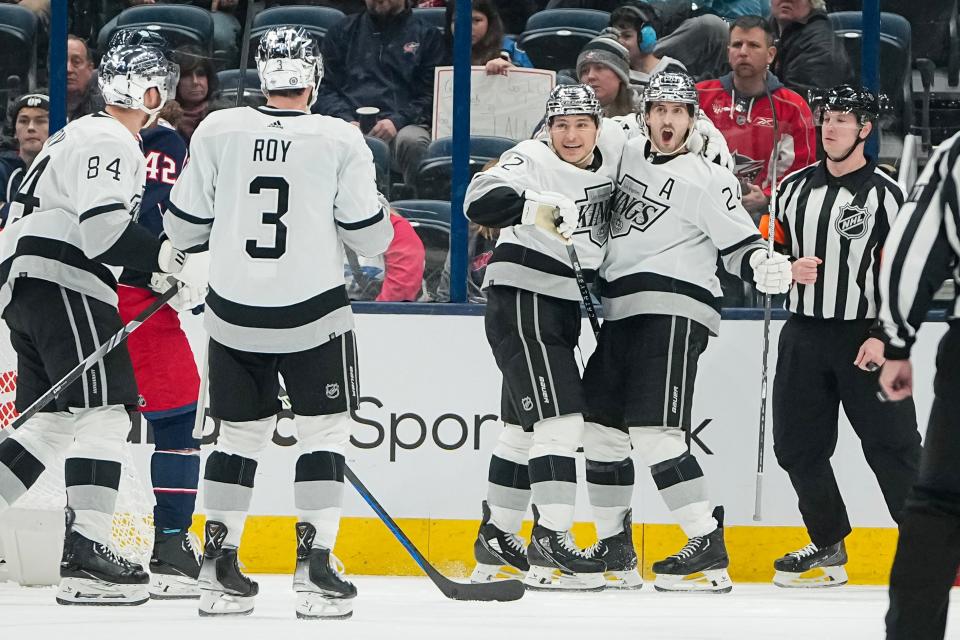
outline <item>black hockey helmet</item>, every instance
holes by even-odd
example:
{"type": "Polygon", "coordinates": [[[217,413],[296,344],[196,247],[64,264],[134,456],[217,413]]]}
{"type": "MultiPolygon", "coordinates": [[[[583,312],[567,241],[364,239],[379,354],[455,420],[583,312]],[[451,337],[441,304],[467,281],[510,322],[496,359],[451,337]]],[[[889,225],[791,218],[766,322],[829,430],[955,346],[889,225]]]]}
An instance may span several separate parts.
{"type": "Polygon", "coordinates": [[[888,97],[882,94],[877,95],[865,89],[857,89],[848,84],[844,84],[816,92],[812,92],[810,104],[816,126],[822,126],[823,116],[827,111],[836,111],[857,114],[860,127],[869,122],[874,122],[890,110],[888,97]]]}

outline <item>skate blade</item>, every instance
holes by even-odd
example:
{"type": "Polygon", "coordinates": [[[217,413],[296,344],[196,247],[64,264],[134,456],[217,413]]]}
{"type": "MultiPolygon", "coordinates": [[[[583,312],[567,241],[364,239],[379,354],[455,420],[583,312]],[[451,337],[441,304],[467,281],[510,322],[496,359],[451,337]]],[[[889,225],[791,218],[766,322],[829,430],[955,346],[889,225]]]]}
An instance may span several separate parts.
{"type": "Polygon", "coordinates": [[[241,615],[250,615],[253,611],[255,598],[251,596],[240,596],[214,590],[201,589],[198,612],[201,617],[241,615]]]}
{"type": "Polygon", "coordinates": [[[111,583],[93,579],[71,578],[62,578],[56,598],[57,603],[64,605],[95,606],[135,606],[143,604],[150,598],[145,584],[136,585],[111,583]]]}
{"type": "Polygon", "coordinates": [[[555,568],[531,565],[530,569],[522,581],[528,589],[550,591],[599,591],[604,589],[605,585],[604,573],[578,574],[569,574],[555,568]]]}
{"type": "Polygon", "coordinates": [[[158,600],[198,599],[200,596],[200,590],[197,581],[186,576],[177,576],[162,574],[152,574],[149,590],[149,598],[158,600]]]}
{"type": "Polygon", "coordinates": [[[733,584],[726,569],[714,569],[687,575],[680,575],[658,574],[654,583],[654,588],[661,592],[690,592],[713,593],[729,593],[732,589],[733,584]]]}
{"type": "Polygon", "coordinates": [[[776,571],[773,581],[776,586],[787,588],[825,588],[841,586],[847,583],[848,577],[843,566],[834,566],[830,567],[818,567],[803,573],[795,573],[780,571],[776,571]]]}
{"type": "Polygon", "coordinates": [[[510,565],[500,565],[480,564],[478,563],[470,577],[470,583],[476,583],[497,582],[514,579],[522,580],[526,574],[517,568],[510,565]]]}
{"type": "Polygon", "coordinates": [[[296,617],[300,619],[321,619],[342,620],[349,619],[353,614],[353,598],[330,598],[314,592],[297,592],[296,617]]]}
{"type": "Polygon", "coordinates": [[[643,582],[642,578],[637,570],[635,569],[628,571],[611,571],[609,570],[604,573],[605,583],[605,589],[614,590],[637,590],[642,588],[643,582]]]}

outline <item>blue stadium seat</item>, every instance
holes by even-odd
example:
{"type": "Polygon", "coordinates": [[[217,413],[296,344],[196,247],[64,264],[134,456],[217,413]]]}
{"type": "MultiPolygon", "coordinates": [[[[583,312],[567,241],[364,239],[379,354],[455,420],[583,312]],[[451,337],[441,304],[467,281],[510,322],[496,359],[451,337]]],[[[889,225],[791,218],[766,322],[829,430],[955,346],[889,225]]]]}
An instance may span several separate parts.
{"type": "Polygon", "coordinates": [[[413,15],[434,26],[442,32],[445,32],[446,24],[446,8],[413,8],[413,15]]]}
{"type": "MultiPolygon", "coordinates": [[[[447,137],[434,140],[428,148],[415,179],[414,189],[419,198],[449,200],[451,196],[452,156],[452,138],[447,137]]],[[[480,171],[486,163],[493,159],[498,159],[506,151],[517,143],[513,139],[491,136],[470,136],[470,160],[469,164],[471,176],[480,171]]]]}
{"type": "MultiPolygon", "coordinates": [[[[8,94],[19,94],[27,90],[35,88],[36,83],[37,33],[37,18],[33,12],[15,4],[0,4],[0,69],[4,74],[0,81],[0,90],[4,98],[0,101],[0,107],[6,106],[7,100],[17,96],[8,94]],[[17,76],[17,82],[8,87],[7,81],[10,76],[17,76]]],[[[0,120],[6,118],[6,109],[4,108],[0,120]]]]}
{"type": "Polygon", "coordinates": [[[526,29],[519,39],[519,46],[525,50],[536,67],[556,71],[576,66],[577,57],[583,47],[609,25],[609,13],[602,11],[583,9],[553,9],[539,12],[529,16],[526,29]]]}
{"type": "Polygon", "coordinates": [[[390,198],[391,184],[391,155],[389,145],[381,139],[369,136],[365,136],[365,140],[368,147],[371,150],[376,171],[376,180],[379,191],[388,199],[390,198]]]}
{"type": "Polygon", "coordinates": [[[105,28],[99,33],[97,47],[100,52],[104,51],[113,33],[121,29],[138,28],[146,28],[157,29],[166,39],[171,49],[186,45],[192,45],[198,47],[210,57],[214,57],[213,40],[214,25],[210,11],[190,5],[160,4],[132,6],[118,16],[115,28],[108,32],[105,28]]]}
{"type": "Polygon", "coordinates": [[[261,36],[270,28],[281,25],[299,25],[309,32],[315,41],[319,52],[326,35],[330,28],[342,20],[346,16],[343,12],[337,9],[329,7],[297,5],[279,6],[262,11],[255,16],[251,30],[249,65],[254,65],[254,55],[261,36]]]}
{"type": "Polygon", "coordinates": [[[400,215],[410,222],[425,248],[425,258],[424,281],[428,299],[433,300],[437,299],[437,289],[441,279],[449,250],[451,207],[449,201],[431,200],[400,200],[391,203],[391,207],[400,215]]]}

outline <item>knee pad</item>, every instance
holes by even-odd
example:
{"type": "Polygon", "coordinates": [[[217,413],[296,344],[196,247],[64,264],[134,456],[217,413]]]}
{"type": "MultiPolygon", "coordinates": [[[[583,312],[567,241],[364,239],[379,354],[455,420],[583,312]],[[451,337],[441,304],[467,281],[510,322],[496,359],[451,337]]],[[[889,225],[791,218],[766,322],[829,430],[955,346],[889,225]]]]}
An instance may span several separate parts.
{"type": "Polygon", "coordinates": [[[179,415],[157,419],[147,419],[153,431],[155,451],[190,451],[199,449],[200,441],[192,437],[192,432],[196,415],[196,411],[191,411],[179,415]]]}
{"type": "Polygon", "coordinates": [[[73,414],[64,412],[44,412],[38,413],[17,430],[12,433],[10,437],[18,443],[47,468],[61,464],[75,437],[76,427],[73,414]]]}
{"type": "Polygon", "coordinates": [[[518,425],[505,423],[493,451],[493,455],[519,465],[526,465],[529,457],[529,452],[533,442],[533,434],[525,431],[518,425]]]}
{"type": "Polygon", "coordinates": [[[273,435],[276,424],[276,415],[259,420],[236,422],[221,420],[219,436],[216,446],[217,450],[229,455],[235,455],[254,460],[258,459],[273,435]]]}
{"type": "Polygon", "coordinates": [[[295,420],[298,436],[298,444],[301,450],[306,453],[317,451],[329,451],[344,455],[351,431],[351,421],[347,412],[329,415],[307,416],[296,415],[295,420]]]}
{"type": "Polygon", "coordinates": [[[646,465],[651,467],[662,462],[680,457],[688,452],[683,431],[679,428],[665,427],[636,427],[630,429],[630,437],[641,461],[646,465]]]}
{"type": "Polygon", "coordinates": [[[572,414],[555,418],[551,418],[537,422],[534,427],[531,457],[537,456],[554,455],[573,457],[582,442],[584,431],[584,422],[581,414],[572,414]]]}
{"type": "Polygon", "coordinates": [[[631,440],[630,435],[618,429],[604,426],[593,422],[585,422],[583,436],[583,448],[586,459],[598,462],[619,462],[631,457],[631,440]]]}
{"type": "Polygon", "coordinates": [[[130,430],[130,418],[126,409],[118,404],[108,406],[73,410],[76,432],[74,444],[69,453],[70,457],[98,460],[109,460],[119,462],[123,460],[127,437],[130,430]]]}

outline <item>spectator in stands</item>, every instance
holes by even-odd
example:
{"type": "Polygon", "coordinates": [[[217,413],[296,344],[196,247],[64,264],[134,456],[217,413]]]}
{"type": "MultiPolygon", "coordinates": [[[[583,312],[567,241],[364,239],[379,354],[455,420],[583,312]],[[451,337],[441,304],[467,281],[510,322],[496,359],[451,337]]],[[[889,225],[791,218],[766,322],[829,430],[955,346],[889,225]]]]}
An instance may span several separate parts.
{"type": "MultiPolygon", "coordinates": [[[[485,66],[488,75],[507,75],[509,68],[520,67],[532,68],[533,64],[525,52],[519,48],[513,39],[504,35],[504,27],[496,6],[493,0],[474,0],[472,4],[472,66],[485,66]]],[[[454,24],[453,3],[449,3],[446,15],[446,30],[448,46],[452,51],[454,24]]]]}
{"type": "Polygon", "coordinates": [[[174,58],[180,67],[180,77],[175,99],[184,110],[177,129],[188,143],[195,129],[209,112],[210,99],[216,89],[216,75],[211,61],[201,50],[194,46],[187,45],[174,51],[174,58]]]}
{"type": "Polygon", "coordinates": [[[365,0],[367,9],[362,13],[348,17],[332,27],[323,42],[324,75],[313,111],[357,123],[356,108],[375,107],[379,109],[378,121],[368,134],[391,144],[394,170],[401,172],[407,184],[411,184],[431,138],[429,126],[432,118],[434,82],[434,68],[445,63],[446,56],[442,32],[413,15],[405,0],[365,0]]]}
{"type": "Polygon", "coordinates": [[[788,174],[816,161],[816,135],[810,108],[801,96],[782,85],[778,78],[769,71],[769,65],[777,54],[771,24],[760,16],[744,16],[735,20],[730,29],[729,60],[732,72],[718,79],[701,82],[697,86],[702,111],[722,133],[736,162],[736,173],[742,184],[742,203],[758,223],[761,215],[767,212],[771,193],[770,159],[773,155],[776,134],[781,142],[776,160],[778,183],[788,174]]]}
{"type": "Polygon", "coordinates": [[[852,81],[851,65],[841,44],[834,33],[827,14],[824,0],[771,0],[771,23],[778,40],[777,54],[771,67],[783,84],[806,98],[809,90],[817,88],[828,88],[852,81]]]}
{"type": "Polygon", "coordinates": [[[729,70],[726,65],[726,50],[729,28],[727,22],[718,16],[711,14],[691,16],[682,21],[676,29],[659,37],[654,49],[654,54],[659,57],[672,57],[682,62],[692,76],[698,80],[715,78],[729,70]]]}
{"type": "Polygon", "coordinates": [[[266,0],[266,7],[271,8],[275,6],[300,5],[323,6],[337,9],[348,15],[359,13],[363,11],[365,7],[364,0],[266,0]]]}
{"type": "Polygon", "coordinates": [[[373,300],[381,302],[398,302],[417,301],[422,294],[426,255],[424,245],[409,221],[391,210],[390,219],[394,229],[394,237],[384,254],[373,258],[358,257],[353,251],[346,247],[347,263],[345,273],[349,295],[352,300],[373,300]]]}
{"type": "Polygon", "coordinates": [[[663,71],[686,71],[684,65],[678,60],[668,57],[661,58],[654,54],[654,49],[660,27],[659,19],[653,7],[647,2],[638,1],[627,3],[619,7],[610,16],[610,26],[619,31],[619,42],[628,50],[630,66],[629,79],[638,95],[649,82],[649,78],[656,73],[663,71]]]}
{"type": "Polygon", "coordinates": [[[69,35],[67,45],[67,117],[68,121],[99,111],[104,108],[104,103],[100,95],[96,70],[92,54],[85,40],[75,35],[69,35]]]}
{"type": "Polygon", "coordinates": [[[623,116],[636,111],[637,97],[630,83],[630,66],[628,50],[618,40],[620,36],[616,30],[611,29],[586,44],[578,56],[576,70],[579,81],[590,86],[603,107],[605,117],[623,116]]]}
{"type": "Polygon", "coordinates": [[[697,3],[699,10],[709,12],[720,16],[727,20],[732,21],[741,16],[754,15],[768,16],[770,12],[769,0],[699,0],[697,3]]]}
{"type": "Polygon", "coordinates": [[[49,24],[51,12],[51,5],[50,0],[0,0],[0,3],[5,2],[15,4],[27,9],[34,13],[45,29],[49,24]]]}
{"type": "Polygon", "coordinates": [[[19,188],[25,174],[42,148],[48,136],[49,114],[49,97],[44,93],[37,92],[20,96],[11,104],[8,115],[10,121],[14,126],[14,137],[18,146],[17,151],[0,155],[0,217],[5,225],[8,207],[6,203],[11,201],[19,188]]]}

